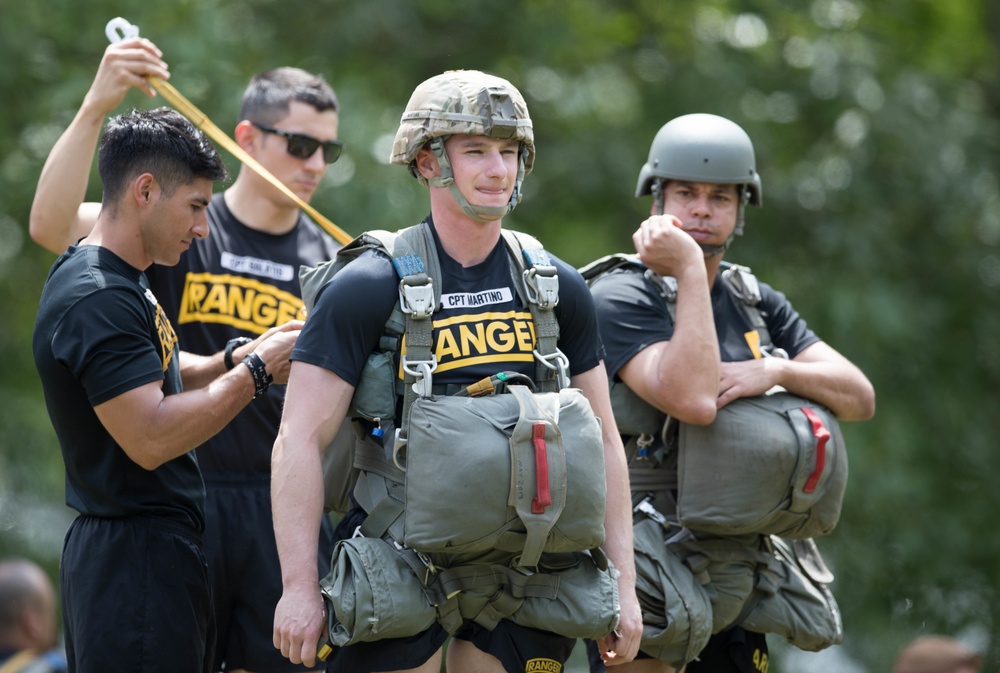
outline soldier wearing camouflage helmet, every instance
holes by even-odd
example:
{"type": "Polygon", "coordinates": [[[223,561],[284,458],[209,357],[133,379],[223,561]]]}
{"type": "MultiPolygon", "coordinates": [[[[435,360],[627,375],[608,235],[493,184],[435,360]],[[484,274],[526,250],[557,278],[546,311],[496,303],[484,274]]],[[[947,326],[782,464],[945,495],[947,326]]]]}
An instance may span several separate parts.
{"type": "MultiPolygon", "coordinates": [[[[497,339],[490,335],[531,335],[532,316],[521,297],[510,244],[502,229],[502,218],[520,202],[522,181],[531,170],[535,155],[533,128],[524,99],[510,81],[477,71],[449,71],[421,83],[404,110],[390,160],[406,167],[429,190],[430,214],[416,227],[440,267],[440,297],[430,313],[434,389],[462,388],[499,371],[535,378],[537,345],[529,339],[497,339]]],[[[401,280],[385,248],[365,250],[322,285],[294,353],[281,428],[274,450],[272,485],[275,528],[286,591],[276,609],[274,642],[289,659],[310,664],[327,623],[320,591],[305,559],[315,554],[315,526],[321,512],[322,491],[320,457],[343,421],[368,358],[379,349],[389,318],[401,301],[401,280]]],[[[631,509],[624,454],[611,412],[592,298],[579,272],[548,254],[558,285],[558,300],[553,309],[558,327],[558,347],[567,361],[570,387],[582,390],[595,414],[604,420],[602,437],[607,498],[604,510],[605,551],[619,573],[615,581],[621,610],[618,628],[598,640],[605,660],[614,664],[631,660],[637,650],[642,621],[635,592],[631,534],[631,509]]],[[[449,671],[561,671],[576,642],[573,637],[522,626],[504,616],[490,628],[464,612],[447,652],[449,671]]],[[[358,642],[336,649],[328,665],[330,671],[439,671],[448,632],[437,622],[410,637],[358,642]]],[[[340,521],[337,539],[350,538],[371,519],[361,502],[340,521]]],[[[465,555],[429,556],[431,573],[488,562],[465,555]]],[[[520,560],[504,549],[492,549],[489,563],[512,569],[520,560]]],[[[439,441],[450,450],[463,451],[464,434],[453,430],[439,441]]]]}
{"type": "MultiPolygon", "coordinates": [[[[717,410],[738,398],[758,396],[777,386],[827,406],[842,420],[864,420],[874,414],[874,390],[862,371],[811,331],[783,294],[757,279],[744,267],[730,267],[759,291],[755,305],[767,326],[765,331],[751,321],[744,303],[722,276],[729,267],[722,259],[734,237],[742,233],[745,206],[761,206],[762,188],[751,140],[742,128],[730,120],[711,114],[688,114],[669,121],[656,134],[639,176],[635,197],[653,196],[651,214],[632,236],[639,263],[622,266],[596,277],[590,288],[596,301],[608,372],[613,385],[623,384],[640,399],[636,400],[681,423],[704,425],[714,422],[717,410]],[[674,296],[669,296],[660,278],[673,279],[674,296]],[[770,346],[762,337],[770,334],[770,346]]],[[[762,670],[758,662],[766,661],[767,647],[763,634],[750,633],[736,625],[711,637],[696,661],[670,662],[687,666],[686,672],[762,670]]],[[[675,669],[646,652],[654,650],[645,633],[639,657],[620,670],[664,673],[675,669]]],[[[663,455],[661,439],[646,449],[650,456],[663,455]]],[[[604,666],[592,656],[592,672],[601,672],[604,666]]],[[[648,465],[677,470],[654,459],[648,465]]],[[[646,625],[657,623],[650,614],[643,614],[646,625]]],[[[660,580],[642,577],[645,587],[660,580]]],[[[637,512],[636,524],[648,518],[637,512]]],[[[659,512],[668,519],[676,512],[659,512]]]]}
{"type": "Polygon", "coordinates": [[[450,72],[429,79],[416,88],[407,105],[394,141],[391,157],[391,163],[406,165],[421,184],[437,188],[446,187],[470,218],[485,221],[495,220],[511,212],[521,199],[521,185],[524,178],[532,169],[535,153],[532,125],[525,102],[519,91],[503,79],[484,73],[470,71],[466,73],[450,72]],[[471,135],[518,141],[517,170],[513,190],[505,206],[472,205],[456,185],[448,154],[444,150],[445,139],[454,135],[471,135]],[[437,159],[440,166],[440,175],[424,177],[416,166],[417,155],[426,146],[437,159]]]}

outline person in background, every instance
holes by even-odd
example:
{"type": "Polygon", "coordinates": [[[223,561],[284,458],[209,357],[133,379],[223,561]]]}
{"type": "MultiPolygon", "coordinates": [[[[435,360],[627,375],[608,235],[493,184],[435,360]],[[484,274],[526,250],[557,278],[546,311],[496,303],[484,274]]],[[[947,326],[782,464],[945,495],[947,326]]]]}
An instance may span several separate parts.
{"type": "Polygon", "coordinates": [[[981,654],[964,645],[955,638],[939,635],[924,635],[913,640],[901,650],[893,665],[892,673],[981,673],[983,665],[983,660],[981,654]]]}
{"type": "Polygon", "coordinates": [[[202,551],[205,489],[193,450],[224,427],[247,405],[266,394],[270,384],[287,382],[288,357],[302,323],[294,321],[269,330],[256,339],[238,367],[221,373],[208,359],[182,372],[176,334],[143,272],[153,264],[175,265],[195,240],[208,235],[207,209],[215,182],[228,178],[225,166],[208,139],[177,111],[163,107],[113,117],[103,130],[98,163],[104,191],[101,211],[91,232],[56,259],[41,293],[32,340],[33,353],[47,408],[65,463],[67,504],[79,513],[66,533],[60,565],[60,589],[69,669],[82,673],[127,670],[187,672],[211,670],[215,631],[208,571],[202,551]]]}
{"type": "MultiPolygon", "coordinates": [[[[639,261],[658,275],[677,278],[676,325],[658,284],[643,273],[612,271],[594,281],[591,287],[597,308],[609,376],[615,382],[622,382],[646,403],[679,421],[703,426],[715,421],[716,411],[737,398],[760,395],[776,386],[825,405],[841,420],[864,420],[874,415],[875,393],[866,376],[851,362],[811,331],[783,294],[760,282],[760,308],[775,348],[782,349],[788,357],[772,357],[762,349],[758,333],[719,277],[725,254],[736,236],[743,233],[745,208],[762,204],[762,187],[750,138],[737,124],[714,114],[688,114],[669,121],[656,133],[638,180],[636,196],[653,195],[651,214],[632,236],[639,261]]],[[[764,673],[767,666],[766,636],[734,626],[713,636],[699,658],[687,664],[686,673],[733,671],[764,673]]],[[[666,663],[642,653],[623,670],[662,673],[674,670],[666,663]]],[[[594,673],[604,670],[591,648],[591,662],[594,673]]]]}
{"type": "MultiPolygon", "coordinates": [[[[333,257],[339,246],[279,190],[245,165],[226,192],[214,195],[207,209],[210,237],[194,239],[191,249],[177,266],[154,265],[147,272],[149,283],[178,334],[182,349],[181,368],[208,363],[212,376],[233,368],[249,351],[253,340],[271,328],[304,316],[297,274],[300,265],[313,265],[333,257]]],[[[272,386],[265,396],[239,414],[232,423],[196,450],[207,492],[205,550],[210,569],[218,633],[214,670],[289,673],[306,669],[291,664],[270,645],[273,610],[280,596],[281,582],[272,526],[269,484],[271,451],[279,422],[285,386],[272,386]]],[[[91,230],[101,204],[83,202],[97,137],[103,120],[133,87],[152,95],[146,76],[170,77],[158,47],[138,37],[109,46],[78,115],[54,147],[44,167],[31,213],[30,232],[36,242],[58,253],[91,230]]],[[[234,136],[239,145],[303,200],[309,201],[329,166],[339,157],[344,146],[337,139],[340,106],[334,92],[323,78],[296,68],[284,67],[254,75],[245,92],[234,136]]],[[[332,523],[325,520],[319,534],[317,573],[326,573],[332,549],[332,523]]]]}
{"type": "Polygon", "coordinates": [[[37,564],[26,559],[10,558],[0,561],[0,673],[65,673],[67,669],[66,657],[57,648],[57,616],[56,595],[51,580],[37,564]]]}

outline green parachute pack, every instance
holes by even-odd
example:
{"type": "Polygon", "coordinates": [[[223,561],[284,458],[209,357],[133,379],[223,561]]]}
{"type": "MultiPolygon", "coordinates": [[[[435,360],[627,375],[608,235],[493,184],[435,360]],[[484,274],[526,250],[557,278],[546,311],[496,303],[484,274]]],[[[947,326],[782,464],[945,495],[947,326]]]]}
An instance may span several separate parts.
{"type": "MultiPolygon", "coordinates": [[[[643,651],[678,667],[691,660],[713,634],[738,623],[750,630],[779,634],[801,649],[815,651],[843,641],[839,609],[827,585],[833,580],[811,538],[831,533],[839,518],[847,476],[847,454],[837,419],[826,407],[779,389],[757,397],[737,399],[719,410],[712,425],[699,426],[676,421],[643,400],[621,381],[611,381],[611,400],[619,430],[625,435],[635,518],[634,532],[638,595],[644,616],[643,651]]],[[[759,283],[747,267],[724,262],[720,280],[734,297],[758,335],[762,357],[788,357],[773,344],[759,307],[759,283]]],[[[614,271],[641,273],[662,295],[672,320],[676,320],[677,279],[659,276],[630,253],[604,256],[579,270],[589,284],[614,271]]]]}
{"type": "Polygon", "coordinates": [[[558,276],[549,256],[532,236],[503,230],[515,287],[531,313],[536,336],[535,377],[498,372],[495,376],[455,390],[435,385],[431,315],[440,302],[440,269],[431,227],[425,222],[398,232],[369,231],[342,249],[332,262],[299,271],[306,309],[310,310],[321,287],[350,262],[372,248],[389,256],[400,280],[398,301],[386,325],[379,348],[369,356],[350,406],[351,431],[342,430],[327,451],[325,479],[328,509],[346,511],[350,492],[369,514],[354,538],[336,544],[330,574],[320,583],[329,606],[331,642],[336,645],[416,634],[436,620],[451,632],[469,618],[490,629],[503,618],[573,637],[601,637],[616,628],[618,618],[617,573],[601,550],[606,498],[601,425],[581,391],[569,387],[568,360],[557,347],[559,328],[553,309],[558,301],[558,276]],[[393,423],[400,395],[402,406],[400,428],[393,423]],[[405,375],[400,383],[395,362],[405,375]]]}

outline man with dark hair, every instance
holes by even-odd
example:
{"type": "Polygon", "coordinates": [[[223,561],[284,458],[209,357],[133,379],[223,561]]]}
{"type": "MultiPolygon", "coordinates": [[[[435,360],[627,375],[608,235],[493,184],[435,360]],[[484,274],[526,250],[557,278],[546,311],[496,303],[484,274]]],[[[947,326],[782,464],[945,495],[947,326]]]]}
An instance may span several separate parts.
{"type": "MultiPolygon", "coordinates": [[[[207,209],[210,237],[193,241],[192,249],[176,267],[152,266],[146,276],[181,339],[181,371],[200,363],[209,365],[214,375],[232,368],[250,350],[250,341],[273,327],[303,316],[297,272],[300,265],[313,265],[331,258],[339,247],[283,193],[245,165],[226,192],[214,195],[207,209]]],[[[282,586],[272,527],[269,483],[271,450],[280,418],[285,386],[276,386],[196,451],[207,491],[205,550],[210,569],[219,636],[214,670],[282,673],[305,670],[288,662],[271,646],[272,617],[282,586]]],[[[339,105],[335,94],[323,78],[296,68],[282,67],[255,75],[246,90],[234,136],[238,144],[304,201],[311,198],[329,165],[339,157],[343,146],[337,139],[339,105]]],[[[58,253],[92,228],[100,204],[82,203],[97,134],[104,117],[122,101],[130,87],[152,94],[146,76],[170,77],[158,49],[148,40],[135,38],[109,46],[94,81],[76,118],[54,147],[42,173],[31,215],[31,234],[36,242],[58,253]]],[[[332,524],[325,520],[320,533],[317,573],[326,574],[332,548],[332,524]]]]}
{"type": "MultiPolygon", "coordinates": [[[[639,176],[636,197],[653,196],[652,212],[633,235],[637,262],[601,275],[591,283],[612,386],[629,392],[630,411],[649,409],[657,419],[651,433],[627,432],[636,524],[651,519],[658,522],[651,546],[662,548],[680,538],[676,500],[677,443],[670,433],[674,423],[659,432],[665,418],[697,426],[712,424],[720,410],[740,398],[759,396],[777,386],[829,408],[841,421],[870,419],[874,412],[876,395],[868,379],[855,365],[811,331],[784,295],[762,282],[751,281],[760,290],[754,305],[761,316],[759,325],[751,322],[741,300],[728,290],[723,257],[736,236],[743,234],[745,207],[762,205],[762,186],[751,140],[744,130],[730,120],[711,114],[688,114],[670,121],[657,132],[639,176]],[[656,510],[649,500],[654,494],[673,509],[656,510]],[[640,487],[638,476],[642,471],[659,476],[640,487]],[[663,278],[674,280],[671,292],[663,278]]],[[[765,635],[728,622],[717,629],[703,649],[681,647],[680,662],[653,657],[663,643],[655,643],[645,634],[639,657],[621,670],[648,673],[669,673],[686,665],[687,673],[738,671],[742,673],[765,672],[768,665],[765,635]]],[[[662,629],[664,614],[643,613],[648,633],[683,639],[673,623],[662,629]]],[[[591,671],[604,671],[591,646],[591,671]]],[[[614,410],[621,428],[628,410],[620,405],[614,410]]],[[[642,577],[650,585],[663,584],[660,577],[642,577]]],[[[702,533],[685,529],[685,535],[698,538],[702,533]]],[[[704,627],[692,624],[689,633],[704,627]]]]}
{"type": "Polygon", "coordinates": [[[287,381],[288,356],[300,323],[274,328],[255,340],[240,366],[215,378],[205,364],[181,371],[177,337],[143,272],[153,264],[175,265],[193,241],[208,236],[207,208],[214,183],[228,176],[221,159],[204,136],[180,114],[168,108],[133,112],[110,119],[102,139],[99,162],[101,177],[111,186],[91,233],[58,257],[43,287],[33,337],[33,351],[46,403],[65,461],[67,504],[80,513],[66,534],[60,572],[67,654],[72,670],[210,671],[214,626],[207,567],[200,547],[204,524],[204,487],[193,449],[218,432],[250,401],[265,394],[270,383],[287,381]]]}
{"type": "Polygon", "coordinates": [[[57,650],[56,607],[55,591],[49,578],[39,566],[26,559],[11,558],[0,561],[0,671],[8,673],[63,673],[67,670],[64,656],[57,650]]]}

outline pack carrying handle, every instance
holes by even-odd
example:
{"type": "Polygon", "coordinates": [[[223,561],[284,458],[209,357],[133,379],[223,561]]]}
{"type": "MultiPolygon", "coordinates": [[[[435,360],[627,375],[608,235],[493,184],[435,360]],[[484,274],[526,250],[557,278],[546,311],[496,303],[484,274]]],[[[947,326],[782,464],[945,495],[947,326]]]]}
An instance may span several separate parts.
{"type": "Polygon", "coordinates": [[[520,417],[510,437],[511,459],[511,502],[523,524],[527,533],[518,565],[528,567],[537,565],[550,532],[565,508],[567,479],[565,450],[558,425],[559,411],[558,395],[543,397],[533,395],[526,387],[514,385],[508,389],[517,399],[520,411],[520,417]],[[529,486],[520,475],[531,473],[524,470],[530,465],[535,465],[534,493],[530,492],[529,486]]]}
{"type": "Polygon", "coordinates": [[[814,471],[808,477],[803,487],[803,491],[810,494],[814,492],[821,477],[822,477],[826,462],[826,446],[832,434],[825,426],[821,418],[811,409],[803,406],[801,410],[809,421],[816,443],[816,455],[814,471]]]}

